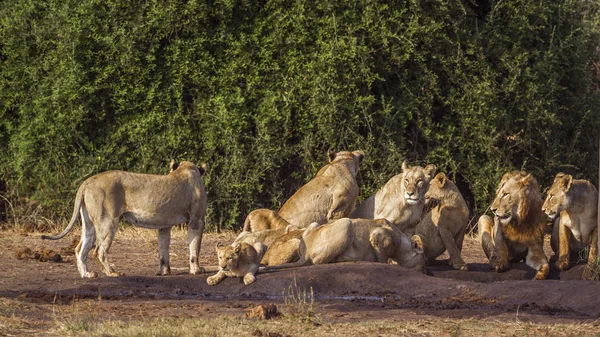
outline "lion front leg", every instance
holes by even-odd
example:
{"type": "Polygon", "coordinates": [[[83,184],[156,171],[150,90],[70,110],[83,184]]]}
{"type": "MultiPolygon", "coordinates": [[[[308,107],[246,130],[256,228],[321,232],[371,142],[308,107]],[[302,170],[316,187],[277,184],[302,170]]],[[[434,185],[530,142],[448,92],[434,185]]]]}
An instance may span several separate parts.
{"type": "Polygon", "coordinates": [[[526,258],[526,264],[537,271],[534,280],[541,280],[545,279],[549,273],[549,264],[547,259],[543,251],[541,244],[528,245],[528,252],[526,258]]]}
{"type": "Polygon", "coordinates": [[[248,272],[244,275],[243,280],[244,284],[247,285],[251,284],[251,283],[255,282],[256,279],[255,274],[256,274],[258,270],[258,266],[257,265],[253,265],[248,272]]]}
{"type": "Polygon", "coordinates": [[[563,216],[561,216],[559,224],[559,246],[558,248],[559,254],[558,258],[556,262],[556,266],[562,271],[568,270],[570,262],[570,249],[569,242],[572,236],[571,229],[564,224],[563,220],[563,216]]]}
{"type": "Polygon", "coordinates": [[[207,278],[207,284],[210,285],[215,285],[219,283],[224,279],[226,278],[226,274],[223,270],[219,270],[216,274],[207,278]]]}
{"type": "Polygon", "coordinates": [[[461,252],[458,248],[451,232],[447,228],[443,227],[439,227],[439,233],[443,243],[450,257],[450,263],[453,268],[459,270],[468,270],[467,266],[463,259],[462,260],[461,252]]]}
{"type": "Polygon", "coordinates": [[[493,222],[492,218],[486,215],[482,215],[478,221],[479,235],[482,247],[489,260],[491,268],[497,272],[501,272],[508,269],[509,263],[508,248],[504,238],[500,224],[493,222]]]}

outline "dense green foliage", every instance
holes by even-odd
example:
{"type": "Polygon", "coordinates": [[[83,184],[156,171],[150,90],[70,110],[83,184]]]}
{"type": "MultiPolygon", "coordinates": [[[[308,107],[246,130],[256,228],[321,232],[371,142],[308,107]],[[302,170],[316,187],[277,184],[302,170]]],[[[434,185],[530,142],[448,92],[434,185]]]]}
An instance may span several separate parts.
{"type": "Polygon", "coordinates": [[[358,177],[364,199],[400,170],[402,159],[412,164],[434,163],[457,182],[475,214],[484,212],[503,172],[520,167],[533,173],[545,187],[559,170],[597,181],[598,135],[600,128],[600,95],[598,89],[600,6],[597,1],[496,1],[490,0],[436,1],[414,0],[403,1],[347,0],[342,1],[248,0],[171,1],[63,0],[5,0],[0,8],[0,192],[5,196],[4,221],[25,209],[52,220],[68,218],[77,186],[90,175],[112,168],[151,173],[167,173],[170,158],[208,163],[206,182],[209,199],[208,225],[214,228],[238,227],[247,213],[256,207],[276,208],[327,161],[327,150],[363,149],[367,154],[358,177]]]}

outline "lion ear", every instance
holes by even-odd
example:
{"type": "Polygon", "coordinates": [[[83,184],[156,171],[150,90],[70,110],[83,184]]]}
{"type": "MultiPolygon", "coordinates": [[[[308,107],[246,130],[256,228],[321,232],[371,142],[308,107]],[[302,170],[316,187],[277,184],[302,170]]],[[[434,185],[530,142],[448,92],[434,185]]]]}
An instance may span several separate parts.
{"type": "Polygon", "coordinates": [[[215,247],[216,251],[218,251],[224,246],[223,243],[219,242],[218,242],[215,247]]]}
{"type": "Polygon", "coordinates": [[[174,161],[174,159],[172,159],[169,166],[170,168],[170,172],[171,172],[177,169],[178,168],[180,163],[174,161]]]}
{"type": "Polygon", "coordinates": [[[361,163],[365,156],[365,153],[361,150],[356,150],[358,151],[353,151],[353,154],[358,158],[359,162],[360,163],[361,163]]]}
{"type": "Polygon", "coordinates": [[[234,253],[236,253],[236,254],[240,252],[241,248],[241,244],[237,242],[232,245],[234,253]]]}
{"type": "Polygon", "coordinates": [[[421,237],[418,235],[413,235],[411,238],[412,245],[413,251],[414,249],[417,254],[423,254],[424,251],[423,244],[421,237]]]}
{"type": "Polygon", "coordinates": [[[403,172],[405,172],[410,168],[406,162],[406,161],[407,160],[403,161],[401,167],[403,172]]]}
{"type": "Polygon", "coordinates": [[[573,181],[573,180],[572,176],[567,174],[562,177],[561,184],[561,188],[566,192],[568,192],[570,188],[573,181]]]}
{"type": "Polygon", "coordinates": [[[328,158],[330,163],[334,160],[336,156],[336,152],[335,152],[331,150],[329,150],[328,153],[328,158]]]}
{"type": "Polygon", "coordinates": [[[425,175],[428,180],[430,180],[434,177],[436,170],[437,172],[437,167],[433,164],[428,164],[424,169],[425,175]]]}
{"type": "Polygon", "coordinates": [[[447,179],[446,175],[442,172],[439,172],[435,177],[434,179],[438,182],[439,186],[442,188],[445,186],[447,179]]]}
{"type": "Polygon", "coordinates": [[[207,169],[207,165],[205,163],[201,163],[199,167],[198,165],[198,169],[200,173],[200,175],[204,175],[207,169]]]}

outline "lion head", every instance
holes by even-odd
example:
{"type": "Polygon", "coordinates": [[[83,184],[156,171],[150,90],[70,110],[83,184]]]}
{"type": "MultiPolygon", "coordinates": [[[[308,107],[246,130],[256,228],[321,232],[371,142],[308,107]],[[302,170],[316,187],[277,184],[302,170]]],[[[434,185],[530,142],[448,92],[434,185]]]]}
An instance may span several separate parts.
{"type": "Polygon", "coordinates": [[[238,265],[241,249],[241,244],[236,242],[231,245],[224,246],[219,242],[216,247],[216,251],[218,256],[218,262],[219,266],[222,270],[227,271],[235,269],[238,265]]]}
{"type": "MultiPolygon", "coordinates": [[[[328,154],[329,160],[329,164],[346,164],[353,176],[356,176],[359,167],[365,155],[363,151],[359,150],[352,151],[330,152],[328,154]]],[[[322,168],[316,175],[319,175],[330,166],[328,165],[322,168]]]]}
{"type": "Polygon", "coordinates": [[[541,196],[538,183],[532,176],[524,171],[512,171],[504,175],[497,190],[496,196],[490,208],[498,221],[502,224],[512,223],[517,224],[523,223],[529,217],[541,211],[541,196]]]}
{"type": "Polygon", "coordinates": [[[562,210],[569,208],[571,200],[568,194],[573,180],[572,176],[564,173],[558,173],[555,177],[554,181],[547,193],[547,196],[543,204],[542,209],[552,221],[556,219],[562,210]]]}
{"type": "Polygon", "coordinates": [[[418,166],[409,167],[405,162],[402,163],[403,177],[402,175],[403,181],[401,187],[403,191],[403,196],[408,204],[416,204],[424,202],[425,194],[428,190],[430,181],[435,173],[437,168],[432,164],[427,165],[425,168],[418,166]]]}
{"type": "Polygon", "coordinates": [[[453,192],[457,192],[459,190],[454,183],[442,172],[439,172],[430,182],[429,188],[425,196],[425,201],[428,206],[439,203],[440,201],[448,199],[453,192]]]}
{"type": "Polygon", "coordinates": [[[398,262],[400,266],[410,269],[417,270],[424,273],[427,264],[427,260],[424,251],[424,246],[421,237],[417,235],[413,235],[410,239],[411,243],[410,249],[402,255],[398,262]]]}

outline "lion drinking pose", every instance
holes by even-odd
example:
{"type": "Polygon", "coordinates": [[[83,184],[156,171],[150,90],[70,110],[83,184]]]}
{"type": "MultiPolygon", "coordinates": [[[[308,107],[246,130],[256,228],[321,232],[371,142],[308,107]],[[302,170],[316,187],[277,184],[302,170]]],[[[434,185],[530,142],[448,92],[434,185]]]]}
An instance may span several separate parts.
{"type": "Polygon", "coordinates": [[[494,220],[486,215],[482,215],[478,221],[479,233],[483,249],[489,260],[492,268],[498,272],[506,270],[509,266],[509,262],[517,262],[525,258],[526,264],[537,271],[534,279],[545,279],[550,271],[548,261],[543,251],[543,240],[547,218],[542,209],[542,200],[537,181],[529,174],[523,171],[514,171],[505,174],[501,180],[494,200],[490,208],[494,215],[494,220]]]}
{"type": "Polygon", "coordinates": [[[423,246],[421,240],[417,235],[411,238],[383,219],[372,220],[368,219],[353,219],[343,218],[324,225],[313,223],[305,229],[300,243],[299,252],[300,258],[297,262],[265,267],[268,269],[276,269],[301,266],[311,264],[322,264],[338,262],[365,261],[386,263],[390,260],[405,268],[415,269],[424,272],[426,262],[423,253],[423,246]]]}
{"type": "Polygon", "coordinates": [[[591,243],[588,259],[588,267],[584,273],[584,278],[590,278],[590,269],[593,265],[597,256],[597,231],[598,191],[588,180],[574,180],[572,176],[559,172],[555,177],[553,184],[549,190],[543,206],[543,210],[553,222],[558,219],[558,225],[554,226],[551,241],[552,250],[559,255],[555,265],[561,270],[568,270],[571,252],[579,252],[591,243]]]}
{"type": "Polygon", "coordinates": [[[255,248],[255,247],[244,242],[241,243],[235,242],[232,245],[224,246],[217,244],[216,249],[218,257],[219,271],[214,275],[207,278],[207,283],[210,285],[215,285],[217,284],[227,277],[242,277],[245,285],[248,285],[252,283],[256,280],[255,275],[259,268],[260,257],[255,248]]]}
{"type": "Polygon", "coordinates": [[[434,260],[447,250],[450,257],[450,264],[454,269],[467,270],[467,266],[461,256],[462,245],[466,229],[469,219],[469,210],[465,201],[457,187],[445,174],[440,172],[435,177],[430,183],[429,189],[425,197],[428,204],[434,202],[438,204],[422,218],[416,228],[416,234],[422,239],[425,253],[428,261],[434,260]]]}
{"type": "Polygon", "coordinates": [[[413,234],[416,226],[421,218],[425,202],[425,194],[428,189],[430,181],[433,177],[437,168],[432,164],[427,165],[425,168],[418,166],[409,167],[404,161],[402,164],[402,173],[391,178],[378,192],[367,199],[352,213],[351,218],[357,218],[374,219],[383,218],[389,221],[396,226],[403,232],[409,235],[413,234]]]}
{"type": "Polygon", "coordinates": [[[288,224],[303,228],[314,222],[321,224],[333,220],[348,216],[354,208],[359,189],[356,180],[358,169],[364,157],[364,151],[343,151],[329,156],[329,164],[320,169],[314,178],[303,186],[286,201],[277,213],[267,209],[258,209],[249,214],[244,225],[244,231],[255,231],[267,229],[281,228],[287,226],[288,224]]]}
{"type": "Polygon", "coordinates": [[[191,274],[196,274],[203,271],[198,265],[198,257],[201,244],[207,200],[202,177],[205,171],[205,166],[199,167],[190,162],[185,161],[172,167],[172,171],[167,175],[158,175],[140,174],[121,171],[109,171],[98,174],[89,178],[82,183],[77,192],[73,214],[69,224],[63,232],[56,236],[42,236],[42,239],[56,240],[62,238],[72,230],[77,220],[81,215],[82,225],[81,239],[75,250],[78,269],[82,277],[97,277],[97,272],[88,272],[87,263],[88,253],[95,244],[97,258],[107,276],[118,276],[109,263],[107,258],[120,218],[123,217],[136,226],[158,230],[159,263],[158,274],[165,275],[170,274],[169,248],[171,235],[171,227],[187,221],[190,256],[189,261],[191,274]]]}

